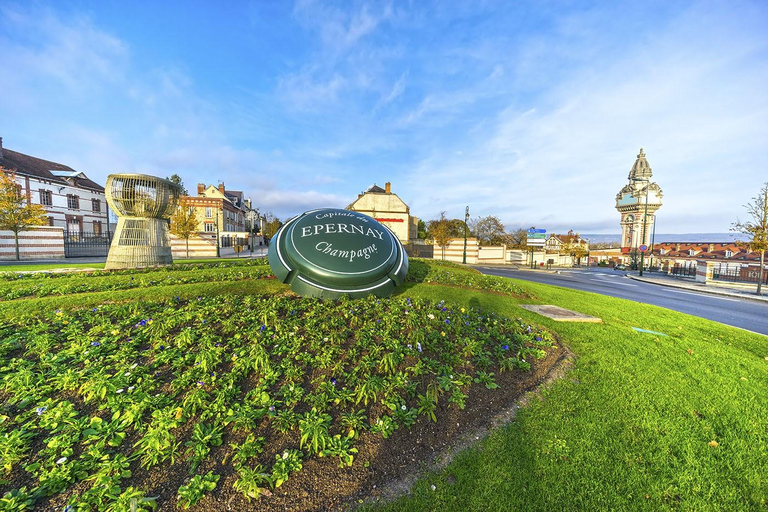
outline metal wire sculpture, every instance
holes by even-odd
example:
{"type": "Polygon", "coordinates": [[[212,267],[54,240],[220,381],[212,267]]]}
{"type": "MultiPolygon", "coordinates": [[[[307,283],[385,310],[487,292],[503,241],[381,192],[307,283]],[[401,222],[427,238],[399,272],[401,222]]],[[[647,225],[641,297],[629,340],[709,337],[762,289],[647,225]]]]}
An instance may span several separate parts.
{"type": "Polygon", "coordinates": [[[118,222],[105,267],[107,270],[144,267],[169,264],[173,262],[168,231],[168,220],[177,207],[183,187],[168,180],[141,174],[112,174],[107,177],[106,192],[107,202],[118,215],[118,222]]]}

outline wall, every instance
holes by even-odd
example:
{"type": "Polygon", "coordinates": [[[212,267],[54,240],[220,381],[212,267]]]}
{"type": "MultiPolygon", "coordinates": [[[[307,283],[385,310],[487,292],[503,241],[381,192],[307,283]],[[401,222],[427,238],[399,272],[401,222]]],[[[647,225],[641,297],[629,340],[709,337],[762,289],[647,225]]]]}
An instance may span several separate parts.
{"type": "Polygon", "coordinates": [[[497,264],[506,264],[506,246],[482,246],[478,248],[478,263],[497,264]]]}
{"type": "MultiPolygon", "coordinates": [[[[450,240],[447,246],[443,247],[435,243],[434,246],[434,259],[452,261],[461,263],[463,260],[464,242],[464,238],[455,238],[450,240]]],[[[478,262],[478,257],[479,253],[477,239],[475,238],[467,238],[466,263],[470,264],[474,264],[478,262]]]]}
{"type": "MultiPolygon", "coordinates": [[[[40,259],[64,259],[64,246],[63,229],[59,227],[41,226],[19,232],[19,248],[21,260],[40,259]]],[[[0,260],[15,260],[15,245],[13,231],[0,231],[0,260]]]]}
{"type": "MultiPolygon", "coordinates": [[[[189,258],[217,257],[216,233],[211,233],[201,232],[189,238],[189,258]]],[[[170,237],[172,254],[174,259],[187,258],[186,241],[171,234],[170,237]]]]}

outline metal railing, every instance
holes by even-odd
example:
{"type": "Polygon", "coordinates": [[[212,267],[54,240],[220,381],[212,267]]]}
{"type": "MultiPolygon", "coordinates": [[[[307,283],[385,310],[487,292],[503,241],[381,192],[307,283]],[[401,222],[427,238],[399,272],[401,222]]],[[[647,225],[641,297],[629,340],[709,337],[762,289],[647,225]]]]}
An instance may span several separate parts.
{"type": "MultiPolygon", "coordinates": [[[[759,279],[760,273],[759,267],[751,267],[750,266],[737,268],[731,267],[717,267],[713,269],[713,279],[716,280],[732,282],[757,283],[759,279]]],[[[768,284],[768,271],[763,270],[763,284],[768,284]]]]}
{"type": "Polygon", "coordinates": [[[696,277],[696,265],[684,265],[676,264],[669,269],[669,274],[673,276],[680,277],[696,277]]]}
{"type": "Polygon", "coordinates": [[[75,257],[107,256],[112,239],[112,233],[93,233],[73,231],[75,232],[64,231],[64,250],[66,258],[75,257]]]}

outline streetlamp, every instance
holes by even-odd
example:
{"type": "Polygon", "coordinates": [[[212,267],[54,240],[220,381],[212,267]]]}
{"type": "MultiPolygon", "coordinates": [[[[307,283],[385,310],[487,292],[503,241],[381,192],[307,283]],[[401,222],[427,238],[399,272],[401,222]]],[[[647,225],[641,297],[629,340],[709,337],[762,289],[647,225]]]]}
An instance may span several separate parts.
{"type": "Polygon", "coordinates": [[[466,206],[465,215],[465,222],[464,239],[463,260],[463,264],[467,264],[466,263],[467,237],[468,225],[470,214],[469,206],[466,206]]]}
{"type": "Polygon", "coordinates": [[[216,219],[216,257],[219,258],[220,256],[220,241],[219,216],[219,212],[217,208],[216,219]]]}

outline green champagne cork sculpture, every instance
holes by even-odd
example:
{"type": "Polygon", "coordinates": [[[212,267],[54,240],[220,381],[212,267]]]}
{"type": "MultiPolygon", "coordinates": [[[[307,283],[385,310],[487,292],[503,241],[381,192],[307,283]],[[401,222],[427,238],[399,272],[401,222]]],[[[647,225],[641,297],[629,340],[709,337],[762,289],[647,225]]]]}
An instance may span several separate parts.
{"type": "Polygon", "coordinates": [[[303,296],[334,299],[345,295],[355,299],[372,294],[381,297],[389,296],[404,280],[408,270],[408,259],[401,243],[390,230],[369,216],[353,211],[337,209],[320,209],[306,212],[288,221],[272,238],[268,252],[268,259],[273,272],[282,282],[290,284],[293,291],[303,296]]]}

